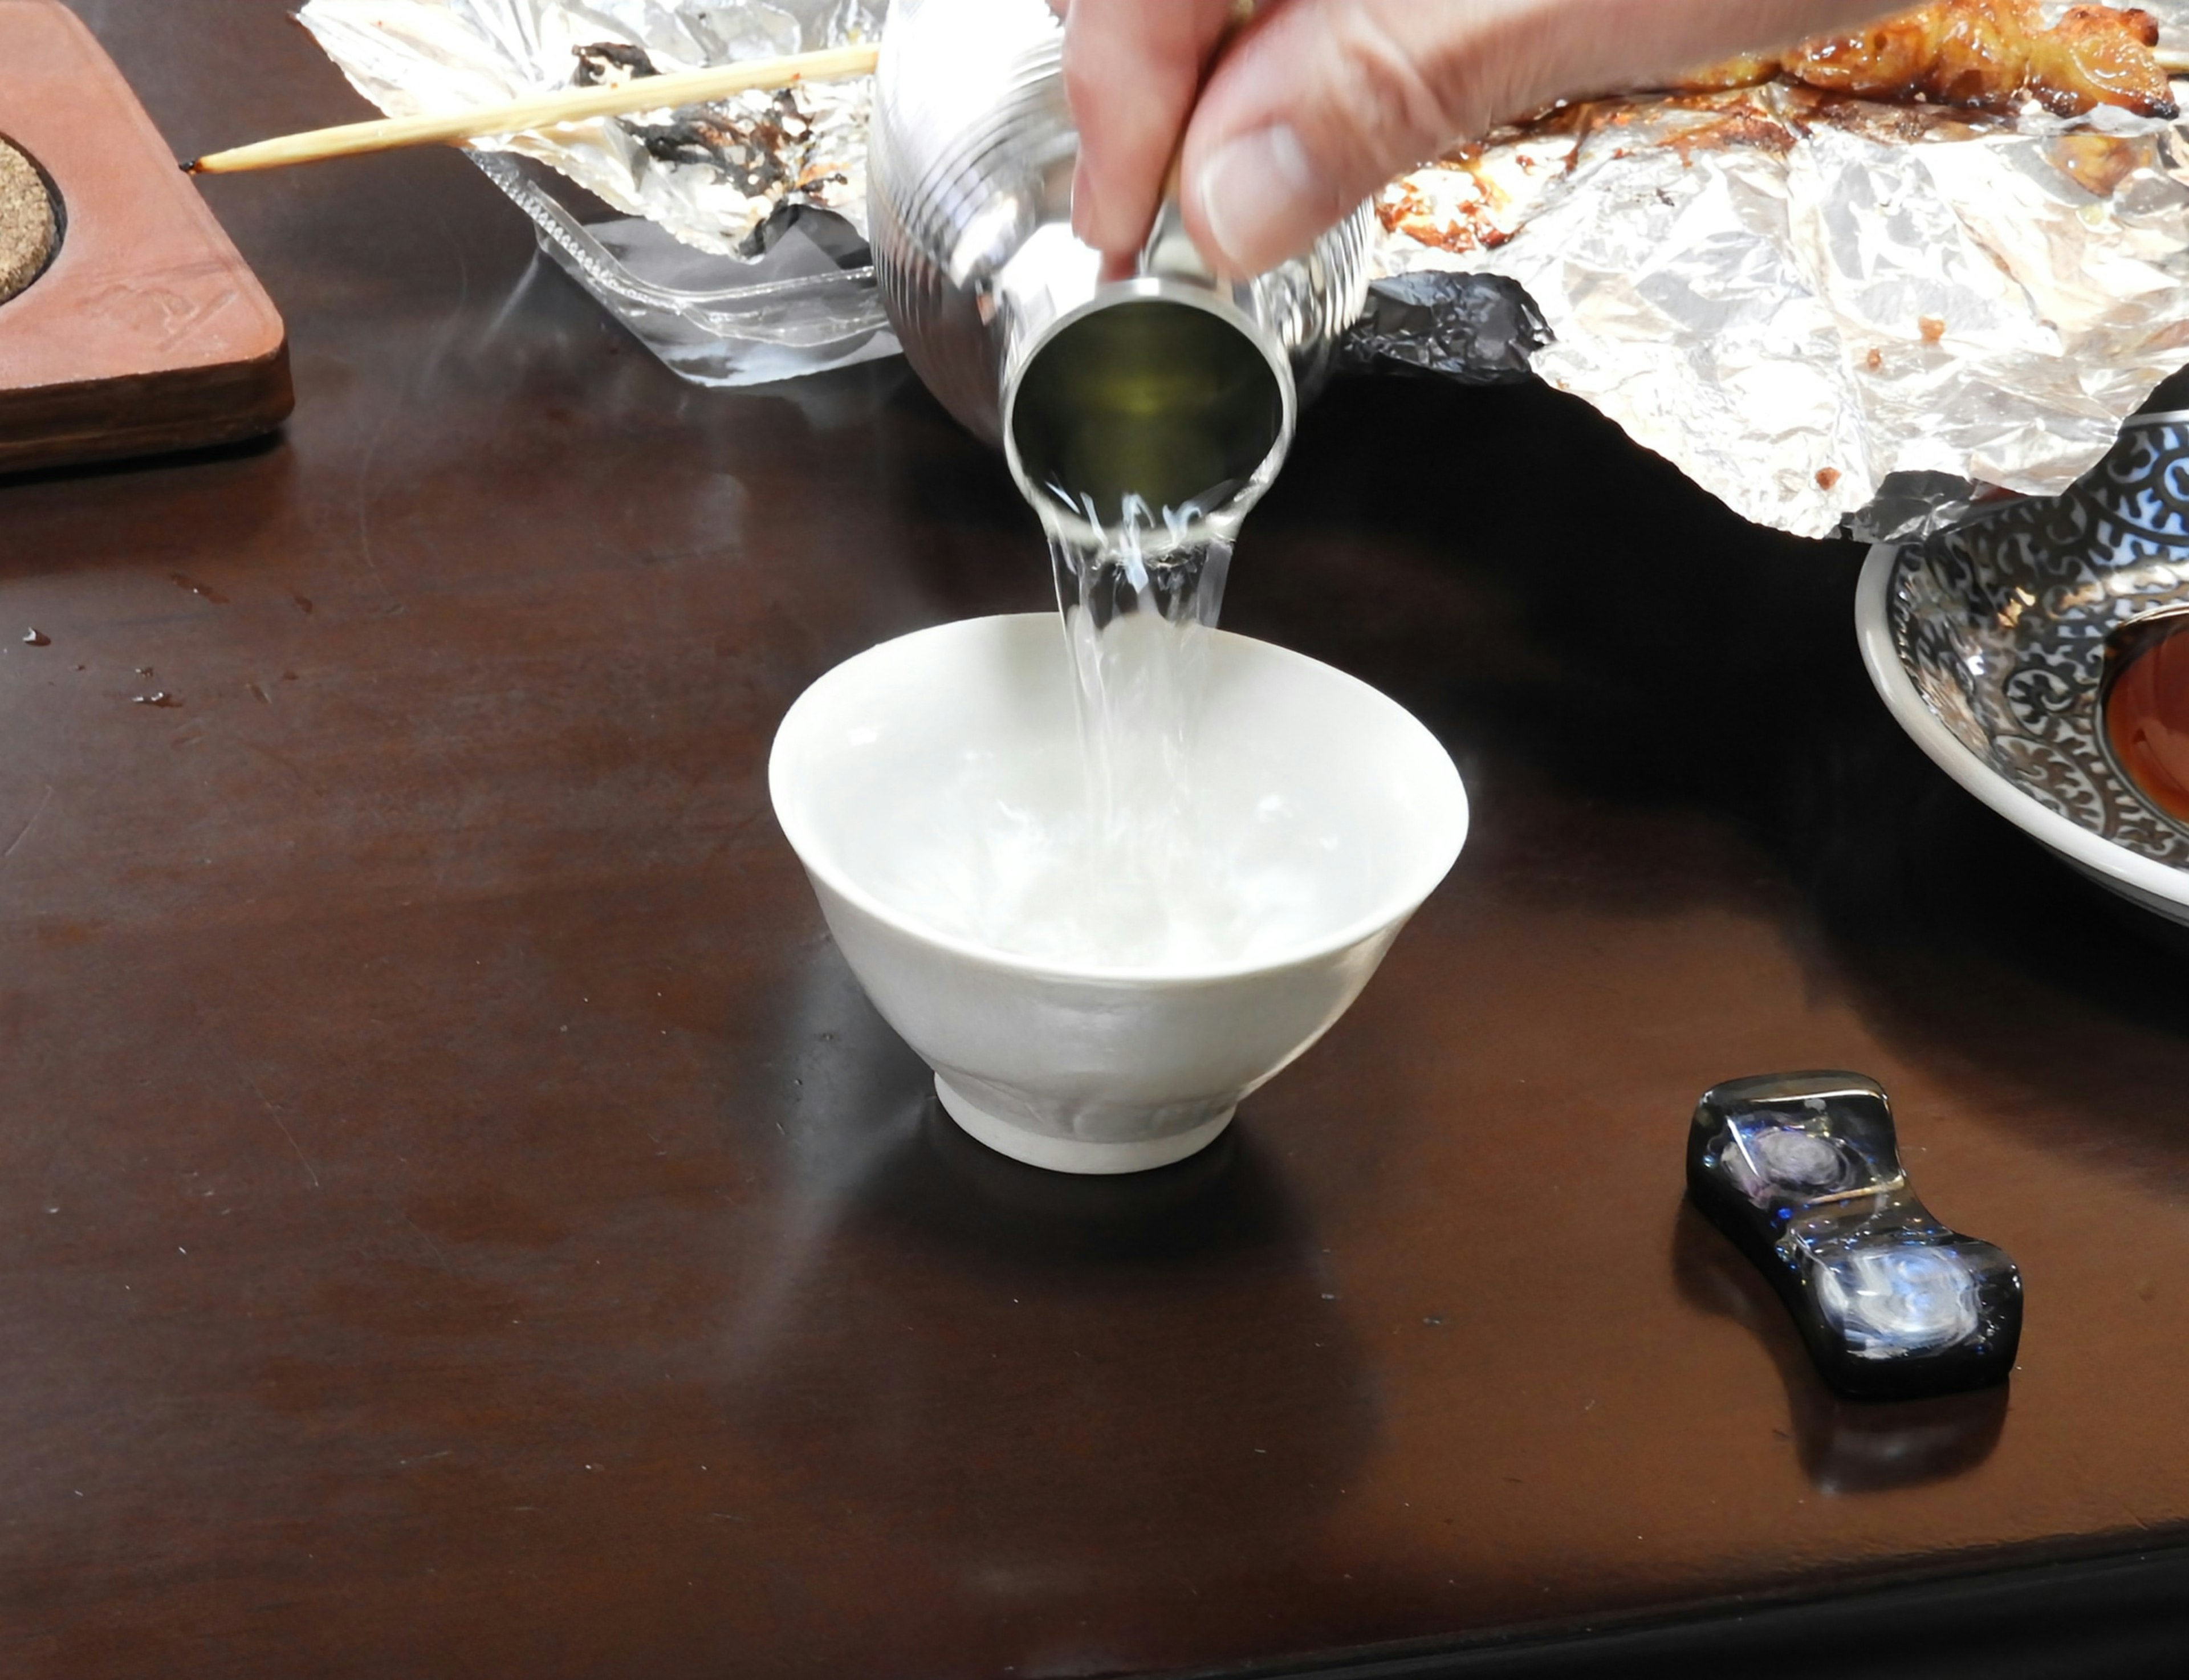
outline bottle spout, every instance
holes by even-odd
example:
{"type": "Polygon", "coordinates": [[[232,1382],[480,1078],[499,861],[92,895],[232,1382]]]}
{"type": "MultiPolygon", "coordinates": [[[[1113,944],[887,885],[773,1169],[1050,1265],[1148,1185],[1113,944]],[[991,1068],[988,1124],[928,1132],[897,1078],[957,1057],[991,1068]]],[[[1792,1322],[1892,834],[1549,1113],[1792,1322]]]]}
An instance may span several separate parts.
{"type": "Polygon", "coordinates": [[[1204,290],[1151,274],[1105,289],[1089,305],[1063,320],[1033,348],[1009,389],[1004,421],[1005,450],[1020,489],[1048,519],[1083,523],[1098,531],[1168,515],[1234,526],[1274,479],[1290,447],[1297,399],[1288,361],[1245,318],[1204,290]]]}

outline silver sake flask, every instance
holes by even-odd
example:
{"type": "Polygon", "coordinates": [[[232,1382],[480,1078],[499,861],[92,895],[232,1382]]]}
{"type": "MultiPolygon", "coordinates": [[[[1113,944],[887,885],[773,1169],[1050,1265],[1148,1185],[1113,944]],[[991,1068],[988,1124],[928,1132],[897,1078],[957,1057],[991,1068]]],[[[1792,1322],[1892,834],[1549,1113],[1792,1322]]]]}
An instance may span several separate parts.
{"type": "Polygon", "coordinates": [[[1364,204],[1302,257],[1247,282],[1213,275],[1168,203],[1130,274],[1105,279],[1101,257],[1073,236],[1070,192],[1079,145],[1060,71],[1064,28],[1043,0],[895,0],[878,68],[868,167],[871,238],[882,297],[910,362],[932,392],[972,432],[1003,449],[1021,489],[1047,518],[1107,527],[1133,513],[1185,507],[1219,526],[1233,525],[1273,480],[1290,447],[1300,405],[1319,388],[1367,296],[1371,206],[1364,204]]]}

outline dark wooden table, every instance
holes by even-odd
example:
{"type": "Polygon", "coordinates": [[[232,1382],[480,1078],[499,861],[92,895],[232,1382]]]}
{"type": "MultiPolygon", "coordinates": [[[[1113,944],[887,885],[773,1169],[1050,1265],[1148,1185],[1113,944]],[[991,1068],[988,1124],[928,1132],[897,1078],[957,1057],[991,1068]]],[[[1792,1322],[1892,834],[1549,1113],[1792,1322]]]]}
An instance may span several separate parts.
{"type": "MultiPolygon", "coordinates": [[[[271,445],[0,485],[0,1664],[10,1676],[1060,1677],[1313,1666],[1411,1673],[1632,1672],[1637,1651],[1741,1651],[1791,1674],[1899,1632],[2025,1662],[2062,1605],[2084,1675],[2178,1638],[2189,1479],[2189,957],[1965,798],[1899,738],[1859,672],[1848,618],[1858,552],[1747,529],[1580,407],[1547,393],[1364,382],[1328,396],[1239,557],[1229,622],[1357,671],[1411,706],[1453,746],[1477,800],[1477,838],[1355,1012],[1201,1162],[1142,1180],[1083,1184],[1021,1169],[957,1137],[835,955],[764,795],[770,732],[805,683],[878,638],[955,616],[1043,604],[1044,559],[1004,472],[894,363],[746,395],[679,383],[534,255],[528,226],[461,157],[433,152],[210,183],[207,194],[290,321],[300,408],[271,445]],[[1725,1077],[1821,1065],[1884,1078],[1932,1205],[2021,1259],[2028,1330],[2011,1393],[1922,1407],[1835,1405],[1756,1278],[1681,1207],[1678,1151],[1696,1095],[1725,1077]]],[[[277,0],[84,0],[178,154],[352,115],[359,106],[277,0]]]]}

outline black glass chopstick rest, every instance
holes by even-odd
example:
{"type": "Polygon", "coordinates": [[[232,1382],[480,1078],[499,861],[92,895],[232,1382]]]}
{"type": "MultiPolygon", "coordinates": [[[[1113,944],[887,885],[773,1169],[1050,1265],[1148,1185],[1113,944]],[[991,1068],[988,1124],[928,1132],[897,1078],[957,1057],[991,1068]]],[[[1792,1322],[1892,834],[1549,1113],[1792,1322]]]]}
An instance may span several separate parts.
{"type": "Polygon", "coordinates": [[[2015,1364],[2022,1324],[2022,1281],[2012,1259],[1996,1246],[1951,1231],[1929,1213],[1907,1179],[1886,1094],[1874,1080],[1840,1072],[1747,1078],[1716,1087],[1702,1097],[1690,1129],[1686,1158],[1688,1197],[1760,1269],[1789,1308],[1825,1382],[1845,1396],[1871,1399],[1911,1399],[1977,1388],[2006,1380],[2015,1364]]]}

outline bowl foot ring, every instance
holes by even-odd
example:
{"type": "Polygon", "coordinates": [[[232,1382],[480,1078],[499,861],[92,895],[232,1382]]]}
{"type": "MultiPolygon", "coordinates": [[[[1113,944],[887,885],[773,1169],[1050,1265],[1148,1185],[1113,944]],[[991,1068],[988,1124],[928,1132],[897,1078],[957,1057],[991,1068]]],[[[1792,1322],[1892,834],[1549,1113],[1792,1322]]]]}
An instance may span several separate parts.
{"type": "Polygon", "coordinates": [[[1154,1170],[1186,1159],[1211,1145],[1230,1125],[1235,1109],[1190,1131],[1145,1141],[1105,1143],[1060,1138],[1038,1133],[988,1113],[964,1098],[937,1074],[934,1084],[944,1110],[961,1129],[986,1146],[1014,1160],[1047,1170],[1085,1175],[1115,1175],[1154,1170]]]}

